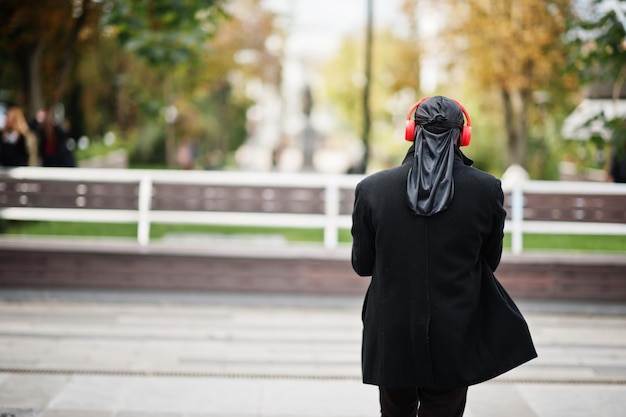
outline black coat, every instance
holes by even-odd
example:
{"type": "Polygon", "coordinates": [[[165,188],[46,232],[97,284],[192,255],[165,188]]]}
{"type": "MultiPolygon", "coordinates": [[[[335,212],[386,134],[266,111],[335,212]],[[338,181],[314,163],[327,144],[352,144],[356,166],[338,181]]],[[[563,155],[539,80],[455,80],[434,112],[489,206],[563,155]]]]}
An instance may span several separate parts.
{"type": "Polygon", "coordinates": [[[63,128],[57,125],[54,125],[52,131],[52,135],[48,137],[45,125],[41,125],[37,132],[38,136],[38,144],[39,154],[41,157],[41,165],[45,167],[76,167],[76,161],[73,153],[68,147],[68,139],[67,134],[63,128]]]}
{"type": "Polygon", "coordinates": [[[27,145],[26,138],[23,134],[19,133],[15,142],[10,142],[4,137],[4,133],[0,132],[1,137],[0,138],[0,165],[8,167],[24,166],[28,165],[29,154],[27,145]]]}
{"type": "Polygon", "coordinates": [[[527,325],[515,304],[494,276],[501,257],[504,221],[503,194],[499,180],[470,166],[471,162],[456,148],[453,174],[455,189],[454,198],[446,210],[431,216],[417,216],[410,210],[406,201],[406,180],[413,156],[412,147],[402,165],[367,177],[356,188],[352,232],[353,237],[352,264],[357,274],[372,277],[364,302],[362,314],[363,324],[362,362],[363,382],[386,387],[422,387],[453,388],[471,385],[490,379],[537,356],[527,325]]]}

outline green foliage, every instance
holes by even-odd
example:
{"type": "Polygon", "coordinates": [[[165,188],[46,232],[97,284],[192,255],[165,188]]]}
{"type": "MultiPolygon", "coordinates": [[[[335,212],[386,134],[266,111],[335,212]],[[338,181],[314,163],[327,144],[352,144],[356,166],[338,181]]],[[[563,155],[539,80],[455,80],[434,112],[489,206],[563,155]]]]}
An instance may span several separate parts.
{"type": "MultiPolygon", "coordinates": [[[[461,94],[469,99],[462,101],[471,117],[472,125],[472,137],[470,146],[462,149],[463,153],[473,160],[475,167],[500,177],[506,168],[505,148],[506,140],[502,118],[495,92],[481,91],[476,91],[476,85],[467,85],[467,92],[461,94]]],[[[460,93],[441,91],[441,94],[456,97],[460,93]]]]}
{"type": "Polygon", "coordinates": [[[148,124],[135,131],[136,138],[132,140],[133,146],[129,155],[129,164],[132,166],[159,166],[166,167],[165,150],[165,143],[166,135],[164,125],[158,124],[148,124]]]}
{"type": "Polygon", "coordinates": [[[115,143],[111,144],[106,144],[100,140],[92,140],[89,146],[85,149],[76,148],[75,153],[76,158],[78,161],[85,160],[104,155],[106,155],[112,152],[120,150],[125,150],[125,144],[120,141],[116,141],[115,143]]]}
{"type": "MultiPolygon", "coordinates": [[[[516,155],[535,179],[555,179],[558,175],[558,165],[561,155],[562,140],[559,129],[560,123],[574,108],[574,93],[578,91],[577,78],[565,71],[567,45],[563,41],[563,29],[569,16],[569,0],[560,0],[547,5],[543,0],[492,2],[446,0],[445,4],[452,4],[462,12],[442,30],[443,41],[449,48],[451,71],[445,82],[429,95],[443,94],[461,100],[472,116],[474,134],[471,146],[464,150],[475,162],[475,166],[497,175],[503,172],[516,155]],[[503,103],[505,95],[512,104],[513,112],[507,114],[503,103]],[[457,68],[465,78],[455,78],[457,68]]],[[[371,139],[371,168],[378,169],[397,164],[408,148],[402,137],[405,113],[411,105],[423,95],[420,90],[420,59],[427,51],[423,42],[397,32],[383,30],[375,34],[371,104],[373,121],[371,139]]],[[[323,69],[326,96],[348,127],[360,136],[362,123],[363,40],[351,35],[343,41],[336,56],[323,69]]]]}
{"type": "Polygon", "coordinates": [[[324,97],[336,108],[338,115],[351,130],[359,132],[363,123],[362,105],[363,71],[363,54],[356,38],[352,37],[345,37],[342,42],[336,55],[322,69],[324,84],[324,91],[314,95],[324,97]]]}
{"type": "MultiPolygon", "coordinates": [[[[245,113],[253,101],[246,94],[246,86],[251,79],[278,84],[280,73],[279,53],[266,49],[267,39],[275,34],[274,16],[261,8],[261,0],[173,0],[134,1],[120,0],[53,0],[45,2],[7,0],[0,2],[0,53],[5,59],[0,67],[0,94],[26,106],[37,106],[37,80],[42,80],[41,96],[46,103],[64,102],[73,137],[87,136],[96,144],[105,131],[116,131],[123,147],[130,151],[132,165],[162,166],[165,159],[175,153],[177,144],[194,142],[201,151],[198,155],[197,167],[221,167],[230,159],[229,154],[245,140],[247,134],[245,113]],[[179,116],[173,127],[174,137],[167,136],[163,109],[172,105],[177,107],[179,116]],[[237,62],[235,58],[241,50],[249,51],[257,58],[255,62],[237,62]],[[174,151],[166,154],[165,138],[174,151]]],[[[79,154],[90,156],[98,150],[98,148],[79,154]]],[[[32,117],[36,108],[26,114],[32,117]]]]}
{"type": "Polygon", "coordinates": [[[563,99],[556,106],[551,102],[542,103],[531,109],[529,113],[528,148],[527,170],[531,179],[552,180],[558,180],[560,176],[559,167],[560,162],[566,157],[565,148],[567,141],[563,140],[560,129],[564,120],[574,108],[573,104],[568,100],[563,99]]]}
{"type": "Polygon", "coordinates": [[[105,32],[115,37],[128,51],[148,61],[151,66],[169,68],[196,61],[202,53],[206,52],[206,41],[215,33],[220,20],[226,16],[221,7],[221,0],[162,0],[142,1],[108,0],[102,22],[105,32]]]}
{"type": "MultiPolygon", "coordinates": [[[[604,113],[601,113],[591,118],[585,123],[585,126],[589,125],[598,121],[602,122],[604,128],[608,131],[610,136],[606,138],[597,133],[592,134],[588,141],[587,149],[595,151],[596,154],[602,154],[603,158],[598,161],[601,162],[600,169],[604,164],[605,151],[612,149],[615,154],[619,157],[624,157],[626,150],[626,121],[621,117],[607,118],[604,113]]],[[[593,160],[588,161],[593,164],[593,160]]]]}
{"type": "Polygon", "coordinates": [[[614,118],[607,122],[607,124],[611,132],[611,142],[613,146],[614,151],[618,158],[622,158],[626,157],[626,121],[622,118],[614,118]]]}
{"type": "MultiPolygon", "coordinates": [[[[594,83],[607,81],[613,84],[613,98],[618,99],[626,81],[626,28],[616,14],[615,8],[621,6],[616,1],[614,8],[608,7],[600,0],[594,0],[592,4],[594,13],[586,14],[578,19],[571,22],[569,29],[571,51],[570,58],[570,67],[577,71],[581,79],[587,83],[594,83]],[[599,10],[604,10],[604,14],[599,14],[599,10]]],[[[590,123],[598,119],[603,121],[604,126],[610,133],[609,141],[614,151],[619,155],[626,153],[626,125],[623,117],[608,118],[601,114],[586,123],[590,123]]],[[[604,138],[594,134],[590,139],[597,149],[603,150],[605,147],[604,138]]]]}
{"type": "Polygon", "coordinates": [[[75,65],[76,54],[96,44],[97,24],[103,5],[98,1],[84,0],[69,1],[63,0],[53,0],[42,2],[31,0],[5,0],[0,3],[0,55],[4,56],[0,69],[0,89],[8,90],[12,100],[26,109],[27,115],[33,116],[35,111],[42,107],[49,108],[60,102],[70,85],[75,65]]]}
{"type": "MultiPolygon", "coordinates": [[[[567,30],[571,40],[570,44],[572,53],[570,57],[570,64],[579,74],[583,81],[590,82],[597,80],[625,80],[626,56],[624,39],[626,39],[626,29],[619,20],[614,10],[605,7],[606,13],[602,15],[592,14],[585,14],[577,19],[571,20],[567,30]]],[[[598,6],[605,2],[601,0],[593,0],[592,4],[595,10],[601,10],[598,6]]]]}
{"type": "MultiPolygon", "coordinates": [[[[391,30],[384,30],[375,34],[370,103],[372,122],[370,138],[370,153],[369,170],[376,170],[399,164],[409,146],[404,140],[404,118],[408,109],[419,93],[419,74],[417,61],[418,50],[411,46],[407,39],[400,38],[394,35],[391,30]]],[[[320,69],[324,81],[321,91],[316,91],[315,96],[322,97],[320,105],[329,107],[340,120],[342,130],[352,132],[355,136],[362,137],[363,123],[364,53],[362,44],[363,40],[355,36],[347,36],[342,42],[336,55],[320,69]]]]}
{"type": "Polygon", "coordinates": [[[553,112],[562,112],[561,108],[570,106],[570,96],[578,90],[576,77],[566,72],[567,47],[562,36],[566,23],[571,16],[571,0],[562,0],[546,2],[542,0],[504,0],[489,2],[478,0],[446,0],[454,9],[461,11],[444,31],[445,43],[451,47],[454,58],[450,65],[463,72],[468,81],[485,91],[498,91],[495,102],[499,103],[506,146],[503,155],[507,164],[519,164],[530,171],[536,171],[539,178],[552,176],[553,169],[543,170],[544,162],[551,159],[549,154],[554,147],[545,131],[540,131],[534,127],[554,123],[553,112]]]}

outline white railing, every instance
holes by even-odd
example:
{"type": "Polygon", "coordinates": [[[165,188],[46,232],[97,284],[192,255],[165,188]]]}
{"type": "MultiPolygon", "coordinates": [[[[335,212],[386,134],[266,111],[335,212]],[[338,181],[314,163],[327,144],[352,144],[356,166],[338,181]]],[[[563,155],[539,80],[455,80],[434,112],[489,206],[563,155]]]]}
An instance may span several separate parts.
{"type": "MultiPolygon", "coordinates": [[[[505,232],[511,232],[511,252],[519,255],[523,250],[523,233],[552,234],[592,235],[626,235],[626,223],[608,223],[581,221],[541,221],[525,219],[525,204],[524,197],[525,193],[543,194],[547,196],[560,194],[585,196],[602,195],[615,195],[626,196],[626,184],[589,182],[549,181],[532,181],[528,180],[510,184],[503,183],[503,191],[510,194],[510,218],[505,225],[505,232]]],[[[583,207],[578,207],[582,213],[583,207]]]]}
{"type": "MultiPolygon", "coordinates": [[[[19,220],[137,223],[137,239],[140,245],[149,245],[151,223],[167,223],[307,228],[324,228],[324,247],[331,249],[337,247],[339,239],[339,229],[351,228],[351,215],[340,212],[340,190],[352,190],[363,177],[358,175],[339,175],[304,173],[260,173],[225,171],[130,170],[123,169],[57,168],[20,167],[12,169],[0,170],[0,178],[10,178],[20,180],[47,180],[64,181],[133,183],[138,185],[138,210],[98,209],[70,208],[29,207],[24,200],[22,206],[0,208],[0,218],[19,220]],[[293,187],[300,188],[324,188],[324,214],[249,212],[151,210],[153,183],[211,185],[293,187]]],[[[626,235],[626,223],[608,223],[577,221],[535,221],[524,218],[524,193],[553,194],[607,195],[626,195],[626,184],[547,181],[524,181],[514,184],[503,184],[503,190],[510,195],[510,218],[505,225],[505,231],[512,234],[512,252],[517,255],[523,251],[523,233],[626,235]]],[[[34,190],[23,190],[26,195],[34,190]]],[[[0,195],[8,190],[0,189],[0,195]]]]}
{"type": "Polygon", "coordinates": [[[362,177],[357,175],[338,175],[307,173],[269,173],[225,171],[134,170],[120,169],[58,168],[20,167],[7,170],[0,170],[0,178],[5,177],[21,180],[42,180],[96,182],[101,181],[127,183],[134,183],[138,185],[138,210],[69,208],[17,207],[0,208],[0,218],[19,220],[99,222],[108,223],[138,223],[137,239],[140,245],[148,245],[150,238],[150,223],[189,224],[307,228],[324,228],[324,247],[331,249],[337,247],[339,239],[339,229],[351,227],[351,216],[347,214],[340,215],[340,189],[353,189],[362,177]],[[257,213],[241,212],[151,210],[153,183],[165,184],[182,184],[289,187],[305,188],[324,188],[324,214],[280,213],[261,212],[257,213]]]}

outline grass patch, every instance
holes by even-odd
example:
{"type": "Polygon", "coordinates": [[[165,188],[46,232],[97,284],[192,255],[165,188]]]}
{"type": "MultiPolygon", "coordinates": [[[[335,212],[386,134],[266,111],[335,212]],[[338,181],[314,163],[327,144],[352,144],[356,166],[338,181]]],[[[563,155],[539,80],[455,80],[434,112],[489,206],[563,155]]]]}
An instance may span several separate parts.
{"type": "MultiPolygon", "coordinates": [[[[523,239],[523,246],[524,250],[543,250],[566,251],[586,251],[609,252],[626,252],[626,236],[602,235],[575,235],[529,234],[524,234],[523,239]]],[[[504,240],[504,246],[507,250],[511,248],[511,233],[506,233],[504,240]]]]}
{"type": "MultiPolygon", "coordinates": [[[[137,238],[137,224],[111,223],[52,222],[16,221],[12,221],[6,224],[2,231],[3,235],[22,236],[72,236],[95,237],[137,238]]],[[[217,234],[232,235],[243,234],[247,235],[254,234],[267,234],[283,236],[288,241],[323,242],[323,229],[303,229],[231,226],[213,226],[152,223],[150,229],[150,239],[160,239],[170,234],[191,234],[195,235],[208,234],[217,234]]]]}
{"type": "MultiPolygon", "coordinates": [[[[94,237],[137,238],[137,224],[101,223],[61,222],[3,221],[0,225],[0,230],[4,235],[19,236],[71,236],[94,237]]],[[[150,231],[150,238],[154,240],[162,239],[168,235],[203,235],[248,235],[255,234],[278,235],[290,242],[308,242],[323,243],[323,229],[307,229],[252,227],[188,225],[180,224],[166,224],[152,223],[150,231]]],[[[626,236],[569,235],[524,234],[524,250],[567,251],[610,252],[626,252],[626,236]]],[[[342,228],[339,232],[339,243],[349,244],[352,240],[350,230],[342,228]]],[[[509,251],[511,247],[511,235],[507,232],[504,239],[504,248],[509,251]]]]}

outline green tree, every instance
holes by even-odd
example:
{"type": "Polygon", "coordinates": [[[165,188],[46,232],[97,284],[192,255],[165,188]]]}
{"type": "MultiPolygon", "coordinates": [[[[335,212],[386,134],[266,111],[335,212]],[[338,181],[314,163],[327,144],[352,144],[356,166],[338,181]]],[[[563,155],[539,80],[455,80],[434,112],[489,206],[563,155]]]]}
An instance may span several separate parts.
{"type": "Polygon", "coordinates": [[[587,83],[597,81],[613,81],[613,98],[617,100],[620,91],[626,79],[626,19],[620,20],[618,13],[624,16],[626,12],[620,2],[609,2],[602,0],[592,0],[592,13],[585,13],[570,21],[569,30],[572,48],[571,63],[578,73],[582,81],[587,83]]]}
{"type": "Polygon", "coordinates": [[[161,67],[165,71],[180,65],[186,65],[195,60],[205,51],[206,40],[213,36],[219,22],[224,16],[220,0],[153,0],[148,2],[140,1],[132,2],[121,0],[108,0],[102,22],[103,29],[108,35],[116,38],[125,48],[146,60],[153,67],[161,67]]]}
{"type": "Polygon", "coordinates": [[[280,83],[280,33],[276,32],[273,15],[262,8],[260,0],[170,0],[138,1],[116,0],[53,0],[46,2],[31,0],[8,0],[0,2],[0,49],[4,65],[0,66],[0,92],[34,111],[43,105],[49,106],[63,102],[75,132],[74,137],[84,134],[96,139],[108,130],[115,131],[139,162],[152,165],[174,155],[177,138],[197,141],[205,161],[210,153],[212,166],[223,166],[229,159],[229,155],[246,137],[246,112],[252,102],[247,86],[251,83],[280,83]],[[165,145],[166,129],[163,111],[170,105],[177,106],[179,118],[172,126],[168,152],[165,145]]]}
{"type": "Polygon", "coordinates": [[[226,9],[230,17],[220,25],[219,30],[208,45],[208,52],[203,58],[199,75],[199,88],[196,93],[207,106],[207,128],[206,132],[210,142],[206,148],[211,165],[223,166],[227,162],[229,154],[240,146],[246,138],[246,112],[253,100],[247,91],[250,84],[279,86],[282,74],[281,63],[282,34],[277,30],[275,22],[276,16],[263,9],[260,0],[240,0],[229,5],[226,9]]]}
{"type": "Polygon", "coordinates": [[[577,88],[577,79],[564,72],[567,61],[567,48],[564,38],[566,24],[571,17],[570,0],[501,0],[497,1],[479,0],[448,0],[448,4],[456,11],[445,30],[452,35],[450,44],[454,49],[455,63],[463,66],[463,71],[480,89],[497,91],[500,98],[506,136],[506,153],[508,164],[519,164],[527,167],[529,159],[529,128],[533,123],[539,123],[554,110],[550,107],[567,105],[566,95],[577,88]]]}
{"type": "MultiPolygon", "coordinates": [[[[383,168],[395,163],[407,149],[403,134],[405,112],[420,93],[420,82],[419,65],[414,61],[419,59],[419,49],[411,39],[396,36],[389,30],[382,30],[375,33],[375,46],[372,64],[371,95],[371,106],[372,130],[370,144],[370,159],[367,167],[374,169],[383,168]]],[[[358,134],[362,131],[363,121],[362,91],[364,84],[364,49],[360,37],[350,36],[343,39],[335,56],[320,69],[324,80],[324,91],[315,95],[325,98],[327,105],[334,109],[341,122],[344,129],[358,134]]]]}
{"type": "MultiPolygon", "coordinates": [[[[191,139],[196,143],[201,166],[221,167],[228,162],[230,153],[242,143],[246,136],[246,111],[252,103],[245,90],[249,82],[272,83],[278,85],[280,78],[280,57],[276,46],[274,16],[263,9],[259,0],[239,0],[230,2],[214,1],[197,2],[193,1],[180,2],[179,6],[186,10],[171,16],[170,2],[164,1],[149,5],[126,2],[117,12],[113,11],[105,17],[105,32],[120,41],[127,53],[144,61],[152,73],[156,74],[158,85],[150,87],[153,108],[156,100],[159,110],[171,104],[177,106],[180,117],[176,122],[176,136],[182,140],[191,139]],[[151,13],[157,17],[138,24],[133,20],[135,16],[144,16],[151,13]]],[[[128,81],[129,94],[140,95],[150,77],[139,78],[135,76],[128,81]]],[[[163,138],[160,131],[151,129],[156,142],[140,143],[141,151],[154,155],[152,151],[163,138]]],[[[169,135],[169,151],[164,151],[170,158],[174,156],[174,135],[169,135]]],[[[133,75],[135,68],[132,59],[121,71],[133,75]]],[[[174,162],[171,158],[168,166],[173,166],[174,162]]],[[[150,135],[141,137],[144,142],[150,135]]]]}
{"type": "MultiPolygon", "coordinates": [[[[102,19],[102,30],[106,36],[116,39],[129,53],[146,61],[149,68],[161,81],[162,94],[155,94],[150,97],[159,109],[175,109],[175,103],[180,95],[193,91],[195,78],[186,75],[200,64],[202,55],[207,52],[207,42],[215,33],[219,22],[225,15],[221,7],[221,0],[182,0],[176,1],[156,0],[148,2],[131,2],[120,0],[109,0],[102,19]]],[[[163,117],[167,120],[165,155],[168,167],[175,167],[176,144],[174,130],[175,116],[171,112],[163,117]]],[[[123,77],[124,70],[119,68],[123,77]]]]}
{"type": "Polygon", "coordinates": [[[13,101],[26,108],[31,116],[40,108],[51,106],[61,101],[67,90],[75,70],[77,52],[93,41],[97,32],[97,24],[102,8],[102,3],[88,0],[77,1],[53,0],[44,2],[33,0],[6,0],[0,3],[0,52],[4,58],[4,64],[0,70],[0,80],[3,89],[10,90],[13,101]]]}
{"type": "MultiPolygon", "coordinates": [[[[626,9],[623,2],[610,2],[599,0],[593,0],[591,12],[580,15],[578,19],[572,21],[568,31],[571,36],[571,64],[585,84],[590,84],[596,82],[612,82],[612,97],[615,101],[620,99],[620,94],[626,81],[626,9]]],[[[623,157],[626,150],[626,127],[623,116],[610,119],[600,115],[611,134],[608,139],[611,148],[623,157]]],[[[593,142],[603,148],[605,138],[592,137],[593,142]]]]}
{"type": "Polygon", "coordinates": [[[134,109],[128,99],[134,92],[128,90],[133,73],[140,72],[147,90],[153,73],[159,80],[159,94],[149,93],[150,106],[160,109],[185,88],[192,89],[194,79],[186,77],[186,71],[200,64],[201,58],[206,52],[207,41],[213,36],[224,14],[221,10],[221,0],[194,0],[135,2],[120,0],[53,0],[45,2],[30,0],[8,0],[0,3],[0,51],[6,60],[0,71],[0,88],[7,90],[13,101],[28,108],[31,117],[38,108],[53,106],[63,102],[76,111],[71,116],[73,124],[80,119],[85,96],[91,95],[91,104],[107,100],[95,98],[92,89],[94,84],[108,86],[109,90],[101,93],[109,96],[109,103],[100,103],[89,117],[109,108],[114,115],[114,119],[123,130],[132,122],[134,109]],[[88,67],[95,57],[102,68],[88,67]],[[114,42],[125,49],[119,51],[114,42]]]}

